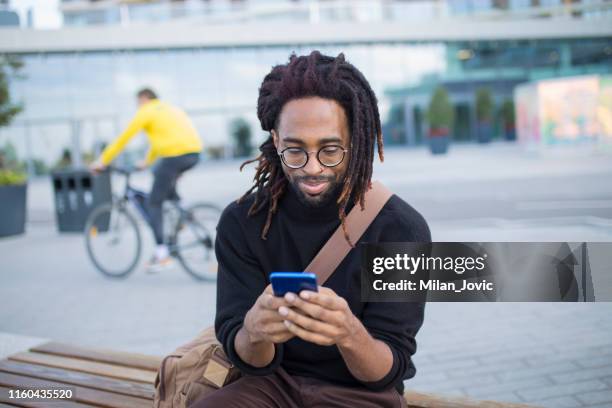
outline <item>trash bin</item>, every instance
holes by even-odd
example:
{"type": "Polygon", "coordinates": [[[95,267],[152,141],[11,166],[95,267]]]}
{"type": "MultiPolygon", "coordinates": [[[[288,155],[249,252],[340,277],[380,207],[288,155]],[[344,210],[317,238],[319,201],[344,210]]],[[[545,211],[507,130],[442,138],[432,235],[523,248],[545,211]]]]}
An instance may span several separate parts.
{"type": "Polygon", "coordinates": [[[84,228],[88,216],[95,207],[105,202],[110,202],[112,199],[112,194],[110,176],[110,172],[106,172],[95,175],[86,170],[60,170],[52,173],[52,179],[55,201],[55,207],[58,231],[63,232],[82,232],[84,228]]]}

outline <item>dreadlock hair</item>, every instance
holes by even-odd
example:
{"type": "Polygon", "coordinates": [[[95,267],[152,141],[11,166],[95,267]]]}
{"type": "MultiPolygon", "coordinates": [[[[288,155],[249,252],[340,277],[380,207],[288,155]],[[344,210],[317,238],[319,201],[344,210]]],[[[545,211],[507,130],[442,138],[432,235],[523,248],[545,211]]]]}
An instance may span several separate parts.
{"type": "MultiPolygon", "coordinates": [[[[297,56],[293,53],[286,64],[274,66],[270,73],[266,75],[260,87],[257,108],[257,114],[263,130],[269,132],[273,129],[278,129],[279,120],[282,109],[286,103],[292,100],[308,97],[320,97],[336,101],[342,106],[347,116],[350,134],[350,158],[342,190],[337,200],[339,215],[345,238],[352,248],[345,224],[346,209],[350,196],[359,202],[363,210],[365,193],[370,187],[372,172],[375,142],[377,143],[379,160],[384,161],[381,125],[376,96],[362,73],[346,60],[342,52],[336,57],[323,55],[318,51],[313,51],[307,56],[297,56]]],[[[253,186],[237,201],[240,202],[254,191],[255,199],[248,212],[249,217],[268,207],[267,218],[260,237],[265,240],[273,217],[276,212],[279,198],[283,195],[288,183],[271,135],[259,147],[260,152],[259,156],[242,164],[240,170],[250,163],[257,162],[253,186]]]]}

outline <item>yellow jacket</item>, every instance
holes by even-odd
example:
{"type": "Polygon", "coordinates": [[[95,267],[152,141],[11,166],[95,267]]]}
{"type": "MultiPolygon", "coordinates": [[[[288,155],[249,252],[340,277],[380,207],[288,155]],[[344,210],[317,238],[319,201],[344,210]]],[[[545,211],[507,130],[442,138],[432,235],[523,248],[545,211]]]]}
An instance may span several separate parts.
{"type": "Polygon", "coordinates": [[[144,130],[148,136],[150,147],[145,160],[149,164],[160,157],[169,157],[192,153],[198,153],[202,151],[202,142],[196,130],[188,116],[181,110],[157,99],[154,99],[142,105],[131,122],[120,136],[101,153],[101,162],[107,166],[123,149],[128,142],[139,132],[144,130]]]}

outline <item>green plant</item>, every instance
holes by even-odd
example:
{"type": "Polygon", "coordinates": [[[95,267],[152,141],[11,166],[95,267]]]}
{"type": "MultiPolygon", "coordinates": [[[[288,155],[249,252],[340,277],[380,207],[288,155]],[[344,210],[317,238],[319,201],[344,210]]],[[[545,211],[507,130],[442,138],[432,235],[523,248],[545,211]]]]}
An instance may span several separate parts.
{"type": "Polygon", "coordinates": [[[450,101],[446,89],[443,87],[438,87],[434,92],[429,104],[427,115],[428,122],[431,129],[447,129],[449,130],[453,128],[455,116],[453,106],[450,101]]]}
{"type": "Polygon", "coordinates": [[[206,149],[206,153],[209,158],[213,160],[218,160],[223,158],[224,156],[225,148],[222,146],[208,146],[206,149]]]}
{"type": "Polygon", "coordinates": [[[476,117],[479,122],[490,122],[493,117],[494,103],[493,98],[491,92],[488,88],[479,88],[476,92],[476,99],[475,103],[476,107],[476,117]]]}
{"type": "MultiPolygon", "coordinates": [[[[0,57],[0,127],[7,126],[20,111],[24,108],[19,104],[14,104],[11,99],[10,94],[9,78],[18,76],[18,72],[24,64],[16,57],[8,55],[4,55],[0,57]]],[[[15,148],[12,144],[7,142],[4,147],[0,150],[0,185],[17,185],[25,183],[27,177],[22,168],[23,166],[18,162],[15,148]]]]}
{"type": "Polygon", "coordinates": [[[508,99],[508,100],[504,101],[500,109],[500,116],[505,127],[508,129],[514,128],[515,120],[515,109],[514,104],[512,100],[508,99]]]}
{"type": "Polygon", "coordinates": [[[9,141],[7,141],[4,146],[0,150],[0,169],[14,168],[18,166],[18,162],[16,150],[13,144],[9,141]]]}
{"type": "Polygon", "coordinates": [[[33,159],[32,162],[34,173],[34,174],[38,176],[47,174],[49,173],[49,169],[45,162],[43,160],[39,159],[33,159]]]}
{"type": "Polygon", "coordinates": [[[235,153],[234,153],[236,157],[242,157],[249,156],[252,150],[251,137],[251,129],[249,124],[246,120],[241,118],[238,118],[233,120],[230,124],[230,132],[234,140],[235,146],[235,153]]]}
{"type": "Polygon", "coordinates": [[[27,177],[25,173],[21,171],[5,169],[0,169],[0,186],[11,185],[16,185],[25,184],[27,177]]]}
{"type": "Polygon", "coordinates": [[[61,155],[59,160],[57,161],[53,167],[53,168],[57,170],[61,170],[66,169],[71,167],[73,162],[72,159],[72,155],[70,149],[66,148],[64,148],[61,155]]]}
{"type": "Polygon", "coordinates": [[[21,104],[16,104],[12,102],[10,93],[9,80],[12,77],[18,77],[18,71],[22,68],[23,64],[19,58],[9,55],[0,56],[0,127],[7,126],[18,113],[22,111],[23,107],[21,104]]]}

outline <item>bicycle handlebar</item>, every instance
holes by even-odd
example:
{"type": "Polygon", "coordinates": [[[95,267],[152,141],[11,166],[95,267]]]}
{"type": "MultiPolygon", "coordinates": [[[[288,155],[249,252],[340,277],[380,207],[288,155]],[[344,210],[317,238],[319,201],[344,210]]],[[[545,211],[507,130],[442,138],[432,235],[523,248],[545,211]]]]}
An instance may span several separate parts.
{"type": "Polygon", "coordinates": [[[128,176],[133,173],[143,171],[143,169],[138,168],[134,166],[123,166],[111,165],[107,167],[108,171],[117,173],[128,176]]]}

